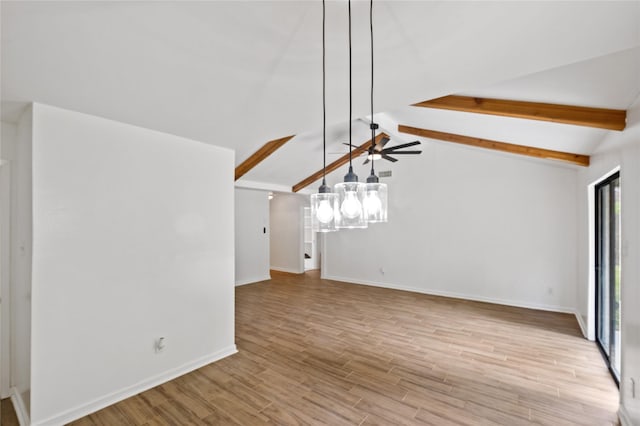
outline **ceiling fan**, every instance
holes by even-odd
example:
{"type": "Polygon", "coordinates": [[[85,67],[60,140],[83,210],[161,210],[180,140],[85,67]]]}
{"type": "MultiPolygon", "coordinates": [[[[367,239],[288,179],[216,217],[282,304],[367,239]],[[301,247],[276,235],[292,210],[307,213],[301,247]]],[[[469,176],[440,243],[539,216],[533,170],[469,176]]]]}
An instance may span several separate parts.
{"type": "MultiPolygon", "coordinates": [[[[416,140],[417,141],[410,142],[387,148],[383,147],[391,140],[386,136],[381,138],[379,142],[374,146],[369,147],[367,158],[363,164],[369,163],[372,159],[375,160],[384,159],[392,162],[396,162],[399,160],[390,155],[408,155],[406,154],[414,155],[421,154],[422,150],[416,150],[400,151],[401,149],[421,144],[421,142],[416,140]]],[[[342,144],[349,146],[348,142],[342,144]]]]}

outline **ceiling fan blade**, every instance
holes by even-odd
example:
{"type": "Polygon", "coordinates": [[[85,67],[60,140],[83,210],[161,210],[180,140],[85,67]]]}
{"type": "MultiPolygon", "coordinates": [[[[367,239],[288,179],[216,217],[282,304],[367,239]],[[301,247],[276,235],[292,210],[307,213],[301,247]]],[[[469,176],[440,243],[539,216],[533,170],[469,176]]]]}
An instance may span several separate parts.
{"type": "Polygon", "coordinates": [[[422,143],[419,141],[414,141],[412,142],[406,143],[387,148],[387,150],[391,150],[403,148],[418,145],[422,143]]]}
{"type": "Polygon", "coordinates": [[[385,154],[382,154],[382,158],[392,162],[397,162],[398,160],[385,154]]]}
{"type": "Polygon", "coordinates": [[[386,154],[390,154],[394,155],[403,154],[420,154],[423,152],[418,150],[414,150],[412,151],[387,151],[383,153],[386,154]]]}
{"type": "Polygon", "coordinates": [[[368,158],[364,161],[363,165],[365,165],[369,163],[370,161],[371,160],[367,157],[368,158]]]}
{"type": "Polygon", "coordinates": [[[357,148],[357,146],[352,144],[346,143],[342,143],[343,145],[350,146],[353,148],[357,148]]]}
{"type": "Polygon", "coordinates": [[[375,146],[376,151],[381,151],[384,147],[390,140],[388,137],[382,137],[378,143],[375,146]]]}

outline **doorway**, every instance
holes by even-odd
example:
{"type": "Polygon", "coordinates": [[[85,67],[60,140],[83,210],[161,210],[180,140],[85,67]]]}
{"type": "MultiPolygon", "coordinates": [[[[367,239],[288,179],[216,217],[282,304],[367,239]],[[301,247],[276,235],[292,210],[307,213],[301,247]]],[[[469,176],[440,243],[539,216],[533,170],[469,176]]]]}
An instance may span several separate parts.
{"type": "Polygon", "coordinates": [[[620,173],[617,172],[595,185],[595,252],[596,256],[595,267],[595,295],[596,341],[617,384],[619,384],[621,360],[621,302],[620,298],[621,278],[621,200],[620,173]]]}
{"type": "Polygon", "coordinates": [[[304,225],[304,271],[319,269],[320,268],[318,244],[317,243],[317,233],[313,231],[312,226],[311,211],[311,207],[303,207],[304,225]]]}

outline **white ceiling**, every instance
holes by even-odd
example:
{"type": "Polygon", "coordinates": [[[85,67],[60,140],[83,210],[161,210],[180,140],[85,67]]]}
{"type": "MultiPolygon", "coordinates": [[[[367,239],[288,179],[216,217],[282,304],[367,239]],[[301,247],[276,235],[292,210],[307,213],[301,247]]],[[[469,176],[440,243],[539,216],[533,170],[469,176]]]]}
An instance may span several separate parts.
{"type": "MultiPolygon", "coordinates": [[[[269,140],[292,134],[299,135],[245,176],[247,180],[290,186],[321,167],[321,1],[195,2],[1,2],[2,120],[14,122],[25,103],[36,101],[167,132],[236,150],[237,164],[269,140]]],[[[454,93],[467,95],[625,109],[635,100],[640,89],[640,1],[494,2],[374,1],[376,52],[376,112],[376,119],[393,135],[398,123],[509,142],[588,154],[594,150],[607,131],[546,123],[409,107],[413,103],[454,93]]],[[[347,5],[344,1],[327,2],[327,83],[329,151],[343,151],[348,119],[347,5]]],[[[367,116],[369,75],[368,2],[355,1],[353,5],[354,118],[367,116]]],[[[369,136],[366,125],[355,121],[353,142],[360,145],[369,136]]],[[[417,139],[408,135],[395,135],[393,143],[417,139]]]]}

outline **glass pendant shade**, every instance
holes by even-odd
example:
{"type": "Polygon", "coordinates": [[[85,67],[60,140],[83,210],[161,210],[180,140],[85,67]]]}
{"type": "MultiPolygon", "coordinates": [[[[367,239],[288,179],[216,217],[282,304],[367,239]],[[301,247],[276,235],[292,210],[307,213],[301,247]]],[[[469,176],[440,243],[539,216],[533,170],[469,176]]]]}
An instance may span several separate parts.
{"type": "Polygon", "coordinates": [[[364,207],[365,187],[365,183],[355,182],[343,182],[339,183],[334,186],[334,191],[337,195],[336,223],[337,229],[345,228],[349,229],[356,228],[367,228],[367,222],[364,207]]]}
{"type": "Polygon", "coordinates": [[[366,183],[365,194],[363,205],[366,219],[370,223],[376,223],[387,222],[387,185],[383,183],[379,183],[366,183]]]}
{"type": "Polygon", "coordinates": [[[335,213],[338,207],[338,195],[330,192],[321,192],[311,195],[311,212],[312,228],[313,232],[330,232],[337,231],[336,222],[336,215],[335,213]]]}

